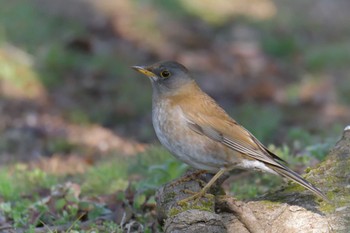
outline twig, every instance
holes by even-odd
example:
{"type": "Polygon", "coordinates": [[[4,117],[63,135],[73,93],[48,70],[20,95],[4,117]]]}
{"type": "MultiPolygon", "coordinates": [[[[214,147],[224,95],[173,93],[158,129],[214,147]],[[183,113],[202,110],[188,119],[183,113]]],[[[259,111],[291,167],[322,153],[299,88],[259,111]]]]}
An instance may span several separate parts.
{"type": "Polygon", "coordinates": [[[225,210],[227,208],[233,212],[241,223],[245,226],[250,233],[264,233],[265,231],[252,211],[244,202],[233,199],[235,198],[229,197],[225,197],[218,200],[219,207],[220,206],[224,206],[225,210]]]}

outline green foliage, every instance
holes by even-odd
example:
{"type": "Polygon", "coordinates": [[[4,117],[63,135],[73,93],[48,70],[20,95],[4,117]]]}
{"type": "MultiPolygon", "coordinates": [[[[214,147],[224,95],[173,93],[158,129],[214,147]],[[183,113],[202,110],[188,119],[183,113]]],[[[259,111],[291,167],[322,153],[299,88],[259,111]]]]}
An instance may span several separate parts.
{"type": "Polygon", "coordinates": [[[178,177],[187,169],[187,165],[177,160],[166,150],[162,147],[157,146],[153,146],[143,153],[138,155],[133,163],[130,164],[129,170],[131,174],[136,173],[141,175],[147,178],[140,181],[137,186],[137,189],[146,190],[153,190],[161,185],[174,179],[178,177]]]}
{"type": "MultiPolygon", "coordinates": [[[[3,202],[0,206],[0,211],[13,221],[15,226],[28,228],[42,224],[47,225],[60,225],[73,221],[79,217],[79,212],[83,210],[87,211],[88,215],[88,219],[94,219],[110,212],[105,206],[96,203],[79,200],[75,195],[70,185],[56,185],[58,182],[58,178],[48,174],[39,169],[30,169],[26,166],[22,165],[18,165],[11,173],[7,170],[3,169],[0,175],[0,193],[6,202],[3,202]],[[51,189],[51,194],[46,198],[42,198],[35,194],[29,198],[21,198],[21,193],[29,193],[35,190],[47,189],[51,189]],[[33,222],[29,217],[34,215],[39,217],[33,222]]],[[[141,211],[141,208],[150,196],[154,194],[154,189],[165,183],[178,177],[185,170],[186,166],[180,162],[175,160],[163,149],[159,147],[152,147],[144,153],[128,159],[109,159],[103,162],[97,164],[80,177],[82,193],[89,196],[112,193],[121,190],[125,190],[128,185],[128,178],[132,175],[138,175],[141,177],[145,177],[133,184],[137,187],[137,192],[133,201],[135,210],[141,211]]],[[[116,233],[120,230],[119,226],[106,224],[106,229],[114,229],[116,233]]],[[[79,224],[72,226],[72,230],[79,229],[79,224]]],[[[119,198],[125,199],[122,194],[119,198]]],[[[142,216],[139,221],[144,221],[142,216]]]]}
{"type": "Polygon", "coordinates": [[[8,169],[4,169],[4,168],[0,170],[0,195],[3,199],[8,200],[14,198],[18,198],[19,194],[18,191],[18,187],[15,186],[13,182],[13,180],[9,174],[9,173],[8,169]]]}
{"type": "Polygon", "coordinates": [[[19,202],[4,202],[0,203],[0,210],[4,215],[13,220],[13,223],[14,227],[23,227],[27,225],[29,220],[29,208],[31,204],[32,203],[28,200],[23,200],[19,202]]]}
{"type": "Polygon", "coordinates": [[[273,145],[269,145],[268,148],[271,151],[287,162],[289,167],[293,169],[293,166],[300,165],[308,165],[310,162],[311,158],[310,156],[306,156],[306,154],[300,155],[299,156],[293,155],[291,151],[292,151],[290,147],[286,145],[280,146],[282,147],[277,147],[273,145]]]}
{"type": "Polygon", "coordinates": [[[268,32],[262,39],[261,44],[264,51],[268,54],[278,58],[290,58],[294,55],[299,51],[299,46],[297,40],[293,36],[289,35],[277,35],[279,34],[268,32]]]}
{"type": "Polygon", "coordinates": [[[128,165],[126,159],[117,159],[113,160],[104,161],[89,169],[83,176],[84,182],[82,186],[82,192],[90,195],[105,194],[111,193],[120,190],[124,190],[128,187],[127,173],[128,165]]]}
{"type": "Polygon", "coordinates": [[[238,179],[231,183],[230,187],[230,191],[234,197],[244,200],[252,198],[255,198],[265,193],[274,189],[274,187],[278,187],[281,184],[282,180],[281,178],[271,174],[262,173],[258,172],[255,172],[248,175],[243,178],[238,179]]]}
{"type": "Polygon", "coordinates": [[[295,146],[299,148],[303,147],[310,144],[312,140],[312,135],[307,131],[302,128],[296,127],[290,129],[287,135],[288,139],[292,141],[294,145],[295,146]]]}
{"type": "MultiPolygon", "coordinates": [[[[335,126],[327,132],[327,135],[321,136],[323,135],[316,136],[302,128],[293,128],[288,132],[287,137],[288,142],[291,144],[294,151],[303,151],[304,155],[300,157],[306,159],[310,160],[312,156],[313,157],[319,160],[323,160],[325,156],[326,156],[330,149],[335,143],[337,139],[335,135],[337,135],[340,130],[339,126],[335,126]]],[[[304,164],[308,164],[307,161],[300,161],[304,164]]]]}
{"type": "Polygon", "coordinates": [[[350,44],[347,42],[343,43],[329,44],[324,44],[312,47],[308,49],[304,52],[304,56],[305,64],[308,69],[314,70],[318,70],[330,68],[334,69],[336,68],[347,67],[350,62],[350,44]]]}
{"type": "Polygon", "coordinates": [[[88,213],[88,218],[91,219],[95,219],[106,214],[110,214],[111,211],[109,210],[103,205],[95,203],[89,203],[90,207],[89,206],[90,211],[88,213]]]}
{"type": "Polygon", "coordinates": [[[21,181],[23,186],[23,190],[28,190],[31,188],[49,188],[53,186],[51,185],[57,184],[58,180],[59,179],[55,176],[47,173],[38,168],[32,169],[34,170],[29,170],[28,168],[22,169],[24,168],[17,168],[20,169],[16,172],[15,176],[17,180],[21,181]]]}
{"type": "Polygon", "coordinates": [[[10,170],[7,168],[2,168],[0,175],[0,195],[6,200],[15,200],[19,198],[22,193],[29,193],[36,189],[45,188],[49,188],[58,182],[58,178],[52,175],[50,175],[37,168],[32,170],[28,169],[29,168],[25,165],[20,164],[16,166],[15,170],[10,170]]]}
{"type": "Polygon", "coordinates": [[[108,221],[104,222],[102,227],[105,229],[103,229],[97,230],[96,233],[110,232],[113,233],[122,233],[123,231],[123,229],[118,225],[111,221],[108,221]]]}

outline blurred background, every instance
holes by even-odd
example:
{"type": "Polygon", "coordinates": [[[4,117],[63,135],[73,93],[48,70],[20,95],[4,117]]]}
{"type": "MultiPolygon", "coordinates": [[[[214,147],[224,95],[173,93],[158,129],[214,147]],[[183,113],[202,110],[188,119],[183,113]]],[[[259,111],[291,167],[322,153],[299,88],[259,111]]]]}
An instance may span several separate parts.
{"type": "MultiPolygon", "coordinates": [[[[132,193],[128,200],[141,196],[144,204],[153,197],[154,189],[176,177],[186,170],[186,166],[175,160],[158,144],[151,123],[151,86],[148,79],[130,69],[131,65],[146,65],[162,60],[175,60],[185,65],[192,73],[201,87],[214,98],[236,119],[272,150],[289,162],[296,171],[303,173],[304,169],[321,161],[340,136],[350,117],[350,19],[348,11],[350,2],[345,0],[296,0],[292,1],[280,0],[190,0],[167,1],[157,0],[31,0],[0,0],[0,165],[0,194],[4,203],[16,203],[26,194],[29,203],[49,194],[54,187],[72,182],[79,191],[75,205],[82,199],[123,192],[132,193]],[[34,190],[39,194],[34,196],[30,193],[34,190]]],[[[263,193],[280,184],[280,179],[253,173],[242,173],[226,182],[227,190],[237,197],[252,197],[263,193]]],[[[16,204],[8,211],[0,207],[6,217],[6,221],[21,227],[40,226],[41,217],[31,221],[12,216],[16,204]]],[[[58,216],[43,221],[49,225],[57,224],[56,220],[71,203],[66,203],[54,211],[58,216]]],[[[151,215],[145,225],[153,230],[155,219],[151,215]]],[[[28,207],[21,203],[21,212],[28,207]]],[[[145,211],[137,206],[133,211],[145,211]]],[[[77,217],[73,213],[67,221],[77,217]]],[[[102,198],[101,203],[109,202],[102,198]]]]}

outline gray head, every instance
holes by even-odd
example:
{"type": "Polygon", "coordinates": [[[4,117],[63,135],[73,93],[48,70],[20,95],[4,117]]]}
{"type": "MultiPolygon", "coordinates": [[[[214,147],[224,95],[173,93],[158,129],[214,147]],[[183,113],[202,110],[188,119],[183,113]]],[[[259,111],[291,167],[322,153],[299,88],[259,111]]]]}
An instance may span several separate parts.
{"type": "Polygon", "coordinates": [[[149,66],[133,66],[132,68],[145,75],[150,78],[153,87],[153,91],[156,94],[168,94],[172,93],[176,91],[183,86],[194,81],[190,75],[188,70],[181,64],[177,62],[173,61],[162,61],[164,62],[159,62],[149,66]]]}

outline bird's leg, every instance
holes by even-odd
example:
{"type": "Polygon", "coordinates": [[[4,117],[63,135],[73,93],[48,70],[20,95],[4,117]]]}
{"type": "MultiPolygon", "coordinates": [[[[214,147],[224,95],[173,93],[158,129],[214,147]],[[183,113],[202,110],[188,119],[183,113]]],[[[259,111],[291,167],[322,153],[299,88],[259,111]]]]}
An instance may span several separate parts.
{"type": "Polygon", "coordinates": [[[200,191],[191,196],[186,198],[179,201],[178,202],[179,205],[183,205],[188,202],[193,200],[195,203],[203,196],[204,196],[209,189],[221,175],[222,175],[228,170],[226,169],[220,169],[211,179],[200,191]]]}
{"type": "Polygon", "coordinates": [[[175,181],[170,183],[171,186],[173,187],[183,182],[186,182],[195,178],[196,178],[201,175],[206,173],[208,171],[202,170],[197,170],[193,172],[184,176],[179,179],[175,181]]]}

